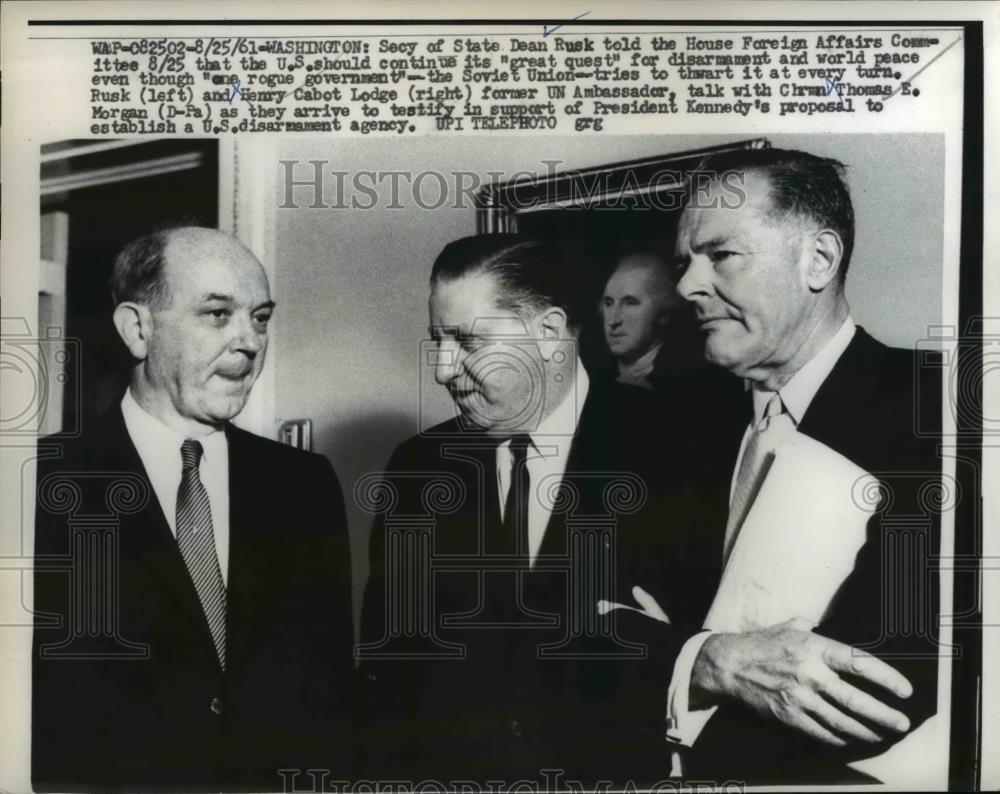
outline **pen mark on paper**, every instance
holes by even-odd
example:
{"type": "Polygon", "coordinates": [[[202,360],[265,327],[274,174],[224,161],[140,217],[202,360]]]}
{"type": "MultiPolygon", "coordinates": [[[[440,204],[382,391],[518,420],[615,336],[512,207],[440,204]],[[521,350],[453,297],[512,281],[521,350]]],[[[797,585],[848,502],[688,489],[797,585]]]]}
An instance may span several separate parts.
{"type": "Polygon", "coordinates": [[[567,21],[551,26],[551,27],[547,25],[543,26],[543,37],[546,37],[555,31],[564,26],[582,18],[590,13],[590,11],[587,11],[567,21]]]}
{"type": "Polygon", "coordinates": [[[906,80],[901,83],[896,89],[882,100],[883,104],[903,90],[904,86],[910,85],[916,78],[932,64],[942,56],[956,44],[962,40],[961,35],[946,47],[906,80]]]}

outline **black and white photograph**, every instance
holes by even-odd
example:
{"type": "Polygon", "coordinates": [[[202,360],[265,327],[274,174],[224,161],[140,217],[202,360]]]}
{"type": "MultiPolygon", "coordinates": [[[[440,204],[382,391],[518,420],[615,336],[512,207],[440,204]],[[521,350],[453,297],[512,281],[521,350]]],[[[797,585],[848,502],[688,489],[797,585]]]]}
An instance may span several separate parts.
{"type": "Polygon", "coordinates": [[[504,792],[988,789],[996,784],[992,582],[990,352],[996,323],[989,319],[991,175],[984,163],[984,24],[929,14],[919,23],[832,19],[677,21],[657,2],[616,17],[609,4],[554,4],[551,15],[514,3],[509,30],[498,17],[401,20],[391,33],[379,14],[346,22],[315,4],[281,23],[222,2],[187,19],[179,3],[124,4],[101,15],[54,2],[41,13],[14,2],[4,32],[29,64],[58,63],[63,79],[32,76],[5,55],[5,105],[42,92],[59,97],[65,119],[46,104],[11,158],[12,126],[4,129],[2,420],[3,499],[3,694],[11,700],[3,791],[504,792]]]}

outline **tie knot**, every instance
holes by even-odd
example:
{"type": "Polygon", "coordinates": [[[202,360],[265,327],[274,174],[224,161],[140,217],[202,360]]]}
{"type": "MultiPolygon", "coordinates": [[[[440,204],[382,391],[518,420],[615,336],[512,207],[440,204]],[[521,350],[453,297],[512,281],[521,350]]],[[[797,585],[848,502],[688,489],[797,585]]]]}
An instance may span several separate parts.
{"type": "Polygon", "coordinates": [[[532,441],[530,435],[526,434],[519,434],[511,437],[510,442],[510,449],[515,461],[521,461],[526,459],[527,450],[532,446],[532,441]]]}
{"type": "Polygon", "coordinates": [[[781,398],[779,394],[775,393],[768,402],[765,409],[765,414],[766,418],[772,418],[783,412],[783,406],[781,398]]]}
{"type": "Polygon", "coordinates": [[[192,439],[186,439],[181,446],[182,470],[197,468],[203,453],[203,448],[200,442],[192,439]]]}
{"type": "Polygon", "coordinates": [[[762,431],[766,429],[772,419],[784,413],[784,407],[779,393],[774,393],[767,403],[765,407],[764,413],[758,426],[758,430],[762,431]]]}

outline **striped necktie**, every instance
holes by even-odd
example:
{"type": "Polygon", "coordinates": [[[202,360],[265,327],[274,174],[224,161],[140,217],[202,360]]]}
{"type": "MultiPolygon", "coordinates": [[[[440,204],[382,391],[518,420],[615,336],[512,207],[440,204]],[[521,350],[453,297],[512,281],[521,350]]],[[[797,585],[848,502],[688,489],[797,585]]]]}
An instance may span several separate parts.
{"type": "Polygon", "coordinates": [[[181,446],[182,475],[177,497],[176,516],[177,538],[181,553],[190,574],[207,620],[221,666],[224,671],[226,662],[226,592],[216,552],[210,504],[208,494],[200,479],[199,464],[203,451],[202,445],[197,441],[188,438],[181,446]]]}
{"type": "Polygon", "coordinates": [[[739,531],[754,501],[773,459],[775,447],[794,430],[793,418],[785,411],[780,395],[775,392],[766,405],[763,416],[753,429],[744,449],[731,499],[724,543],[723,563],[727,563],[739,531]]]}

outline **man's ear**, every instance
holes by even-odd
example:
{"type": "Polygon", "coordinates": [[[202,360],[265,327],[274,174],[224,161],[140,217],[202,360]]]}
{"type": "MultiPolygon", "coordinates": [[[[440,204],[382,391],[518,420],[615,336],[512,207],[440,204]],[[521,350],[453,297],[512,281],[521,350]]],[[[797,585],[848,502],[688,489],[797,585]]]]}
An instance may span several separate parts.
{"type": "Polygon", "coordinates": [[[119,335],[134,358],[138,360],[145,360],[148,353],[148,344],[152,329],[152,317],[148,307],[132,302],[123,302],[116,307],[113,314],[113,321],[119,335]]]}
{"type": "Polygon", "coordinates": [[[843,254],[843,243],[838,233],[830,229],[824,229],[815,235],[810,248],[807,252],[808,259],[805,274],[806,285],[812,292],[819,292],[826,288],[830,282],[837,278],[843,254]]]}
{"type": "Polygon", "coordinates": [[[567,315],[563,309],[556,307],[550,307],[542,312],[538,318],[538,326],[540,334],[539,346],[543,360],[548,361],[559,346],[560,341],[567,336],[567,315]]]}

